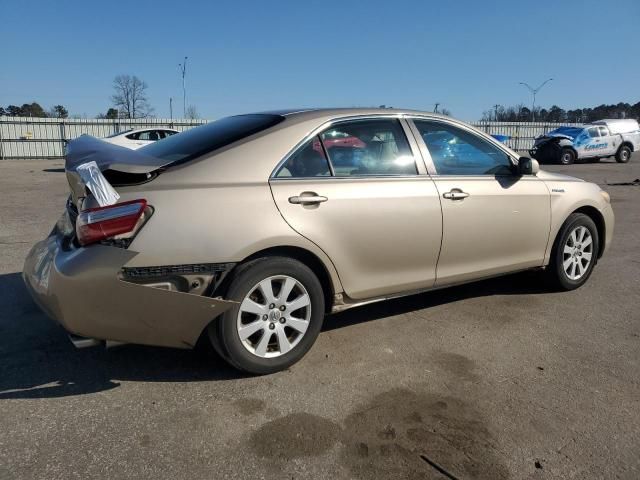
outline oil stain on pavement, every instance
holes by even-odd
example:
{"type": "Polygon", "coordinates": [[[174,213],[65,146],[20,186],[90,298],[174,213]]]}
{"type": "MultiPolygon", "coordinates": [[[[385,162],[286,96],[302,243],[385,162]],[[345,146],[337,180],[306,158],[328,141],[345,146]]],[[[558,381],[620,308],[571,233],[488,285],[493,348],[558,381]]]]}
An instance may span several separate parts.
{"type": "MultiPolygon", "coordinates": [[[[472,397],[463,399],[436,393],[425,393],[406,388],[394,388],[377,395],[355,408],[340,424],[309,413],[294,413],[263,424],[250,438],[250,446],[255,454],[279,465],[293,459],[322,455],[338,444],[340,462],[354,478],[441,478],[445,477],[456,479],[467,478],[501,480],[509,477],[509,472],[501,461],[496,445],[482,414],[473,404],[472,397]]],[[[473,379],[472,362],[461,355],[443,354],[438,362],[451,367],[452,372],[466,380],[473,379]]]]}

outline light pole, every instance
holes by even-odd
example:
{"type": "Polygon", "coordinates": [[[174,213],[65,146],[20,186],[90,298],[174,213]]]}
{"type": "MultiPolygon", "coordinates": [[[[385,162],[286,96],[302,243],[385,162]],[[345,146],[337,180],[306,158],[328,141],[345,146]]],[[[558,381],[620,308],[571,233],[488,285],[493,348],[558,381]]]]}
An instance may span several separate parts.
{"type": "Polygon", "coordinates": [[[524,85],[531,92],[533,97],[532,108],[531,112],[532,114],[532,120],[535,121],[535,104],[536,94],[549,82],[553,80],[553,78],[550,78],[546,80],[536,88],[531,87],[530,85],[524,82],[519,82],[519,84],[524,85]]]}
{"type": "Polygon", "coordinates": [[[180,64],[179,65],[179,66],[181,70],[182,77],[183,97],[183,118],[187,117],[186,116],[186,95],[185,78],[186,72],[187,56],[184,57],[184,62],[180,64]]]}

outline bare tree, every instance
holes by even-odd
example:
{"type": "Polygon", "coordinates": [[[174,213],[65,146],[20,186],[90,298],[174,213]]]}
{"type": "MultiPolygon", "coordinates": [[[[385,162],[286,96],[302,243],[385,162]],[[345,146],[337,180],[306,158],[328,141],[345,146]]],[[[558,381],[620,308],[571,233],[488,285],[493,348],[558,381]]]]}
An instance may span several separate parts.
{"type": "Polygon", "coordinates": [[[195,105],[189,105],[186,110],[185,113],[185,118],[188,119],[196,119],[200,118],[198,113],[195,105]]]}
{"type": "Polygon", "coordinates": [[[119,75],[114,78],[113,87],[115,92],[111,98],[113,104],[124,118],[141,118],[150,116],[153,110],[149,103],[146,92],[147,84],[136,76],[124,75],[119,75]]]}

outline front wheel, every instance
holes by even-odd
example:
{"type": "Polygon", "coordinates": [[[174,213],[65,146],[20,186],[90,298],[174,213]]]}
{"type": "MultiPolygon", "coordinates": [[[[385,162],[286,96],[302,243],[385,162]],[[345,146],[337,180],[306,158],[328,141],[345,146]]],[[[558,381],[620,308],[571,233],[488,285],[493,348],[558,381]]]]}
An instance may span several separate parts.
{"type": "Polygon", "coordinates": [[[573,290],[583,285],[588,279],[591,274],[596,262],[599,249],[599,239],[596,225],[590,217],[581,213],[573,213],[566,220],[556,238],[547,272],[553,284],[563,290],[573,290]]]}
{"type": "Polygon", "coordinates": [[[238,302],[237,306],[229,310],[211,324],[208,333],[214,348],[236,368],[255,374],[269,374],[285,369],[300,360],[312,346],[320,331],[324,316],[324,294],[319,280],[307,266],[296,260],[284,257],[267,257],[252,261],[240,266],[229,286],[226,298],[238,302]]]}
{"type": "Polygon", "coordinates": [[[616,154],[616,161],[619,163],[628,163],[631,157],[631,150],[628,146],[624,145],[623,144],[618,150],[616,154]]]}
{"type": "Polygon", "coordinates": [[[572,148],[565,147],[560,151],[559,162],[560,164],[567,165],[573,164],[575,162],[576,156],[575,152],[572,148]]]}

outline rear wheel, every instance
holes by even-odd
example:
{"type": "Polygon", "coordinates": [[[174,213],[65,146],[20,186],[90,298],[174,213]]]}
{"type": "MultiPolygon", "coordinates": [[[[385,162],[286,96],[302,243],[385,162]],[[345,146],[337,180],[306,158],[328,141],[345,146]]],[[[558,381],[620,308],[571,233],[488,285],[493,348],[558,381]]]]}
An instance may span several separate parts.
{"type": "Polygon", "coordinates": [[[561,149],[559,157],[559,163],[565,165],[573,164],[575,162],[576,156],[575,152],[572,148],[565,147],[561,149]]]}
{"type": "Polygon", "coordinates": [[[625,163],[629,162],[632,153],[630,147],[626,145],[622,145],[618,150],[616,154],[616,161],[619,163],[625,163]]]}
{"type": "Polygon", "coordinates": [[[550,262],[547,271],[551,281],[559,288],[563,290],[573,290],[584,284],[591,274],[596,262],[599,249],[599,239],[596,225],[590,217],[581,213],[574,213],[569,216],[561,228],[555,241],[550,262]]]}
{"type": "Polygon", "coordinates": [[[268,374],[288,368],[302,358],[312,346],[320,332],[324,315],[324,295],[320,282],[312,271],[299,261],[283,257],[268,257],[249,262],[239,268],[229,286],[226,299],[237,301],[238,305],[226,312],[209,326],[209,335],[214,348],[235,367],[256,374],[268,374]]]}

